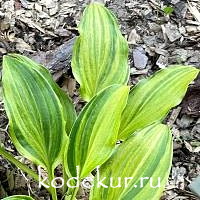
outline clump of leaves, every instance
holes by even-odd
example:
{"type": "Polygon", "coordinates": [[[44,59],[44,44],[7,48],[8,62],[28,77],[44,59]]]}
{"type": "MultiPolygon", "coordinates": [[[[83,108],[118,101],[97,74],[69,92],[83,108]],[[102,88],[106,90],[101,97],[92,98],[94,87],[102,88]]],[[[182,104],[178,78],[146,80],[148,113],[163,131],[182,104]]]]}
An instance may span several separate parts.
{"type": "MultiPolygon", "coordinates": [[[[88,176],[92,177],[91,173],[95,168],[99,169],[94,177],[89,200],[109,200],[114,199],[119,200],[132,199],[136,200],[147,199],[155,200],[160,198],[169,175],[172,159],[172,135],[168,126],[161,123],[171,109],[180,103],[186,92],[188,85],[198,76],[199,70],[190,66],[171,66],[158,72],[151,77],[140,82],[130,90],[127,84],[129,76],[129,67],[127,63],[128,47],[126,40],[121,35],[115,16],[100,3],[91,3],[84,12],[79,28],[80,35],[77,39],[73,49],[72,67],[73,73],[80,85],[80,93],[82,98],[88,102],[78,116],[71,100],[54,82],[50,74],[44,67],[21,55],[14,54],[3,56],[3,83],[5,108],[9,119],[10,135],[14,145],[19,152],[34,163],[43,167],[48,173],[48,180],[43,181],[52,196],[53,200],[57,200],[57,192],[53,184],[55,180],[54,170],[60,163],[63,167],[64,180],[73,179],[73,188],[63,186],[63,194],[66,200],[74,200],[80,187],[79,182],[88,176]],[[161,179],[161,187],[149,187],[153,179],[161,179]],[[77,165],[79,169],[79,175],[77,179],[71,178],[77,176],[77,165]],[[146,179],[141,185],[141,177],[146,179]],[[122,144],[115,145],[120,140],[122,144]]],[[[0,154],[36,180],[39,181],[37,174],[0,147],[0,154]]],[[[31,199],[31,197],[20,196],[6,197],[6,199],[31,199]]]]}

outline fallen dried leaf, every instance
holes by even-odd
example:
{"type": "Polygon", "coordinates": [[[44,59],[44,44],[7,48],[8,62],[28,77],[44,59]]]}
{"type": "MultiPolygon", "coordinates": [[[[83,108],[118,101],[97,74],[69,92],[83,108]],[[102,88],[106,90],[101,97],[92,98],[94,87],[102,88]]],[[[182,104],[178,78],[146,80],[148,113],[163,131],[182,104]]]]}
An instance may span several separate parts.
{"type": "Polygon", "coordinates": [[[24,53],[25,51],[30,52],[36,52],[34,51],[33,51],[30,45],[26,43],[23,39],[19,38],[17,38],[16,41],[16,48],[19,52],[24,53]]]}
{"type": "Polygon", "coordinates": [[[188,0],[189,9],[190,11],[193,15],[195,19],[199,22],[200,22],[200,13],[196,6],[193,6],[188,0]]]}
{"type": "Polygon", "coordinates": [[[184,141],[185,147],[191,152],[193,152],[193,148],[192,147],[188,142],[184,141]]]}

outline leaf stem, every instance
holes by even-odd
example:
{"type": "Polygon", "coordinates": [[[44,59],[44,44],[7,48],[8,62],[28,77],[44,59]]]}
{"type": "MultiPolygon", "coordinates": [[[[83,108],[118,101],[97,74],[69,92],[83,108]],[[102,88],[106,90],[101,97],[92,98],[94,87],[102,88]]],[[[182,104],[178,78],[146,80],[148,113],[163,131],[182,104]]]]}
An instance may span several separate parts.
{"type": "Polygon", "coordinates": [[[73,192],[73,194],[71,198],[71,200],[77,199],[76,198],[76,196],[79,190],[79,187],[76,187],[73,192]]]}
{"type": "Polygon", "coordinates": [[[15,158],[14,157],[14,156],[7,152],[4,148],[0,146],[0,155],[2,155],[5,159],[9,161],[13,164],[15,165],[23,171],[25,172],[34,179],[39,182],[39,176],[36,174],[38,173],[36,173],[24,164],[19,161],[15,158]]]}
{"type": "MultiPolygon", "coordinates": [[[[25,172],[36,181],[39,182],[39,177],[37,173],[36,173],[24,164],[19,161],[15,158],[14,157],[14,156],[7,152],[4,148],[0,146],[0,155],[10,162],[11,163],[18,167],[19,168],[23,171],[25,172]]],[[[48,188],[45,189],[49,192],[50,192],[50,189],[48,188]]]]}
{"type": "Polygon", "coordinates": [[[53,200],[57,200],[57,193],[56,188],[53,187],[51,183],[54,178],[54,169],[53,171],[51,167],[49,168],[50,167],[47,168],[49,181],[50,186],[49,190],[50,188],[50,192],[52,196],[52,198],[53,200]]]}
{"type": "Polygon", "coordinates": [[[63,187],[63,192],[62,190],[63,196],[65,194],[68,188],[66,183],[68,178],[68,176],[64,168],[64,164],[63,167],[63,175],[64,183],[65,183],[63,187]]]}

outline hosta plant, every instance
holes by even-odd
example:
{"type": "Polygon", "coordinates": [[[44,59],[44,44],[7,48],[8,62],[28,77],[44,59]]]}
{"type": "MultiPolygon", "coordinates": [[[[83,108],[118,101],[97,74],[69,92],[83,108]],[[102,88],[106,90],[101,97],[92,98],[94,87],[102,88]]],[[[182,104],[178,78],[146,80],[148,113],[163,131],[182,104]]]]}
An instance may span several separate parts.
{"type": "MultiPolygon", "coordinates": [[[[86,183],[90,182],[90,200],[141,200],[145,199],[152,200],[158,200],[162,194],[170,172],[172,157],[172,135],[169,126],[161,124],[171,109],[179,104],[187,91],[188,86],[200,72],[196,68],[189,66],[171,66],[159,71],[149,78],[141,81],[131,89],[127,84],[129,77],[129,68],[127,63],[128,49],[127,43],[120,32],[115,16],[100,3],[91,3],[85,10],[79,26],[79,35],[74,45],[72,63],[72,71],[80,86],[80,95],[87,103],[78,115],[71,100],[58,86],[53,80],[47,69],[24,56],[12,54],[3,57],[3,76],[2,81],[3,85],[5,109],[9,120],[9,133],[13,143],[20,154],[30,160],[38,166],[38,174],[27,166],[17,160],[0,145],[0,154],[34,179],[39,182],[39,186],[44,186],[51,194],[53,200],[57,199],[57,188],[62,188],[65,200],[73,200],[77,198],[80,188],[89,187],[86,183]],[[55,177],[55,170],[58,165],[62,166],[63,177],[55,177]],[[48,177],[42,179],[40,175],[41,167],[48,173],[48,177]],[[55,182],[59,180],[59,185],[55,182]]],[[[12,196],[4,198],[6,199],[33,199],[27,196],[12,196]]]]}

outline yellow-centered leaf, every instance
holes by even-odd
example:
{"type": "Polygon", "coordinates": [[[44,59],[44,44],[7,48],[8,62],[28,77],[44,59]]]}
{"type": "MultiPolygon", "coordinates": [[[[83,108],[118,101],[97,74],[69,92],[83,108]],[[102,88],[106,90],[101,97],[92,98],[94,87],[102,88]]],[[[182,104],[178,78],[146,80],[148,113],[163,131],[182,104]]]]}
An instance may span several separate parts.
{"type": "Polygon", "coordinates": [[[68,154],[67,158],[68,168],[72,176],[76,176],[76,167],[78,166],[80,169],[79,173],[81,178],[83,178],[89,174],[97,166],[103,164],[110,156],[116,143],[120,124],[121,114],[126,104],[129,90],[127,86],[114,85],[109,87],[97,94],[86,106],[80,114],[77,119],[72,129],[70,136],[68,154]]]}
{"type": "Polygon", "coordinates": [[[80,35],[77,39],[75,43],[73,51],[72,66],[72,70],[74,75],[76,79],[80,85],[80,91],[83,98],[88,101],[101,90],[113,84],[127,84],[129,76],[129,69],[127,61],[128,57],[128,46],[127,41],[123,37],[119,29],[115,16],[106,8],[102,4],[98,3],[90,3],[85,10],[81,21],[78,28],[80,35]]]}
{"type": "Polygon", "coordinates": [[[53,169],[60,161],[65,143],[65,140],[67,136],[66,131],[70,130],[75,118],[75,112],[72,104],[69,99],[54,82],[47,70],[29,59],[23,56],[12,54],[3,57],[3,78],[4,100],[6,112],[9,118],[10,134],[13,142],[19,152],[32,161],[46,168],[53,169]]]}
{"type": "Polygon", "coordinates": [[[199,70],[193,67],[189,66],[170,66],[170,67],[159,71],[151,77],[147,79],[143,80],[136,85],[130,92],[128,100],[127,105],[122,115],[122,119],[119,134],[119,139],[126,139],[130,135],[137,130],[141,129],[155,122],[163,120],[171,109],[181,103],[182,99],[186,92],[189,84],[195,79],[199,72],[199,70]]]}
{"type": "Polygon", "coordinates": [[[95,180],[94,187],[91,193],[90,200],[109,200],[113,199],[118,200],[159,200],[162,194],[163,190],[168,178],[171,166],[172,158],[172,136],[167,126],[160,124],[147,127],[131,136],[118,147],[112,156],[105,164],[101,166],[100,170],[97,174],[95,180]],[[104,186],[100,185],[101,180],[104,186]]]}

